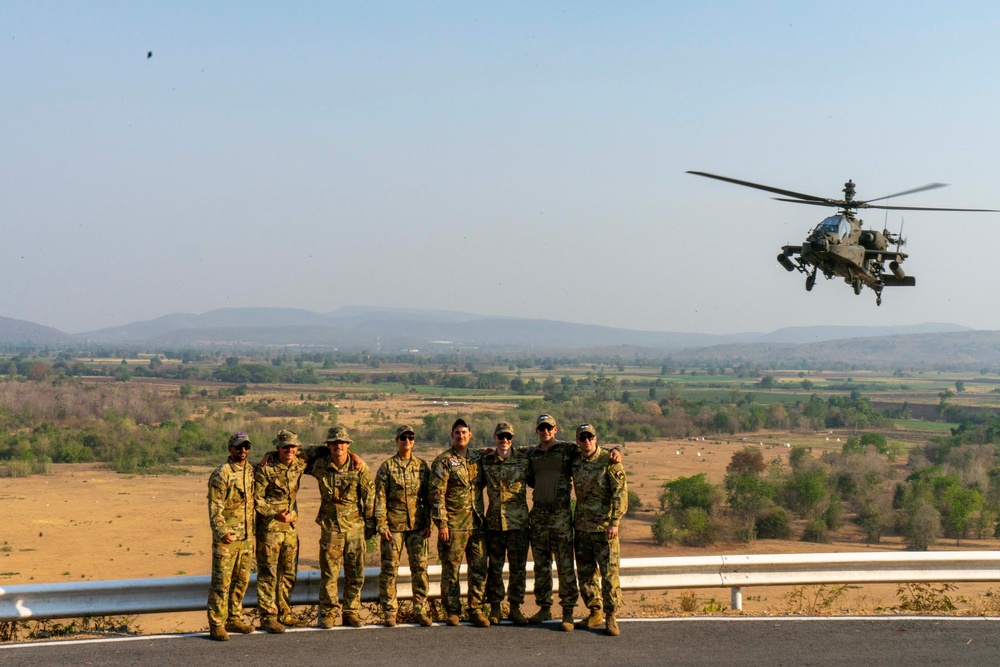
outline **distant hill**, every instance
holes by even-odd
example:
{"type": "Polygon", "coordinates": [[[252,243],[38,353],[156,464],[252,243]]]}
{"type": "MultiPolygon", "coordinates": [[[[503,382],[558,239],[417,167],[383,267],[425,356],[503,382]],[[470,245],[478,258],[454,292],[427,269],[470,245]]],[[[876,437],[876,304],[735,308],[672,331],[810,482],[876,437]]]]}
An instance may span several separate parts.
{"type": "Polygon", "coordinates": [[[683,360],[715,359],[732,365],[747,362],[788,366],[808,362],[812,365],[855,364],[867,367],[913,366],[915,360],[925,364],[1000,365],[1000,332],[977,332],[955,324],[937,323],[895,327],[875,326],[788,327],[767,333],[751,332],[723,335],[641,331],[550,320],[486,316],[462,312],[346,306],[330,313],[288,308],[224,308],[200,314],[174,313],[150,320],[74,335],[28,322],[0,317],[0,344],[15,345],[90,344],[179,347],[217,346],[234,347],[304,347],[328,349],[381,351],[475,349],[515,353],[525,350],[545,354],[597,352],[625,356],[660,354],[683,360]]]}
{"type": "Polygon", "coordinates": [[[70,334],[66,334],[53,328],[26,321],[0,317],[0,344],[17,345],[49,345],[69,341],[74,337],[70,334]]]}

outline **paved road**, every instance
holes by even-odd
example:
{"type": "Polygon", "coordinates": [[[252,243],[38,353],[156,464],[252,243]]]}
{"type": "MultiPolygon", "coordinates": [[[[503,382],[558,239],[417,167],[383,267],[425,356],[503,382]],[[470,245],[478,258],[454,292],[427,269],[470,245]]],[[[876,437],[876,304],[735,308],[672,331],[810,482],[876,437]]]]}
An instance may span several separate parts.
{"type": "Polygon", "coordinates": [[[805,619],[801,618],[700,618],[694,619],[625,620],[621,625],[622,635],[615,639],[596,632],[561,633],[555,624],[524,628],[503,625],[497,628],[399,627],[391,630],[371,625],[361,630],[337,628],[331,631],[300,630],[273,637],[260,633],[235,637],[228,643],[211,642],[203,635],[180,635],[113,641],[51,642],[0,646],[0,665],[146,665],[167,664],[194,667],[223,664],[316,666],[345,665],[451,665],[464,663],[474,667],[498,665],[639,665],[887,665],[913,667],[924,665],[984,665],[1000,663],[1000,619],[956,618],[805,619]]]}

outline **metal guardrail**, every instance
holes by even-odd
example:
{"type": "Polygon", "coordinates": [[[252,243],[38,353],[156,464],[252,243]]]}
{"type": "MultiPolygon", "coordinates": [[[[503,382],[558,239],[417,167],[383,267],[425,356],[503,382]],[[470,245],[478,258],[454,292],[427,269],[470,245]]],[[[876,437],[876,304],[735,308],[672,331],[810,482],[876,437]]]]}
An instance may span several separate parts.
{"type": "MultiPolygon", "coordinates": [[[[956,551],[948,552],[884,552],[713,556],[622,559],[620,574],[622,590],[657,590],[699,588],[731,588],[731,608],[742,609],[742,587],[754,586],[895,583],[924,583],[946,581],[1000,581],[1000,551],[956,551]]],[[[205,610],[210,576],[183,577],[19,585],[0,587],[0,621],[179,612],[205,610]]],[[[297,606],[318,603],[319,571],[300,571],[291,602],[297,606]]],[[[366,568],[362,599],[369,602],[378,600],[378,568],[366,568]]],[[[401,600],[412,597],[409,568],[400,566],[396,593],[401,600]]],[[[439,597],[440,566],[429,566],[430,596],[439,597]]],[[[245,601],[245,607],[257,606],[254,574],[245,601]]],[[[528,591],[533,586],[532,563],[528,563],[528,591]]]]}

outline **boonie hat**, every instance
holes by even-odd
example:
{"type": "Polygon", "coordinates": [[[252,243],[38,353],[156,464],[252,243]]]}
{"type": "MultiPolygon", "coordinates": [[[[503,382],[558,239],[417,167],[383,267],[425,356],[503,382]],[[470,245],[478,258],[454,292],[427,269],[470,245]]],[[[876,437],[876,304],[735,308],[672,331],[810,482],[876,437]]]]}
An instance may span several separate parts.
{"type": "Polygon", "coordinates": [[[325,440],[326,443],[341,442],[351,443],[352,441],[346,428],[342,426],[329,427],[325,440]]]}

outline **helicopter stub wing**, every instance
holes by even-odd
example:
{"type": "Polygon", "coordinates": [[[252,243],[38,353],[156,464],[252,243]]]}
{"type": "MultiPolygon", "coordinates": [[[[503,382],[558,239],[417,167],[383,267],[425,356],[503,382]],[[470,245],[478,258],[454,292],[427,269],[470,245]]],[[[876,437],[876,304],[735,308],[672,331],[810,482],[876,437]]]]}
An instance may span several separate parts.
{"type": "Polygon", "coordinates": [[[880,261],[892,261],[901,262],[907,258],[908,254],[896,251],[886,250],[865,250],[865,259],[880,261]]]}
{"type": "Polygon", "coordinates": [[[782,247],[782,252],[787,255],[796,254],[801,254],[802,250],[802,245],[786,245],[782,247]]]}
{"type": "Polygon", "coordinates": [[[883,274],[882,279],[883,286],[915,286],[916,282],[914,276],[906,276],[902,278],[898,278],[894,275],[890,274],[883,274]]]}

